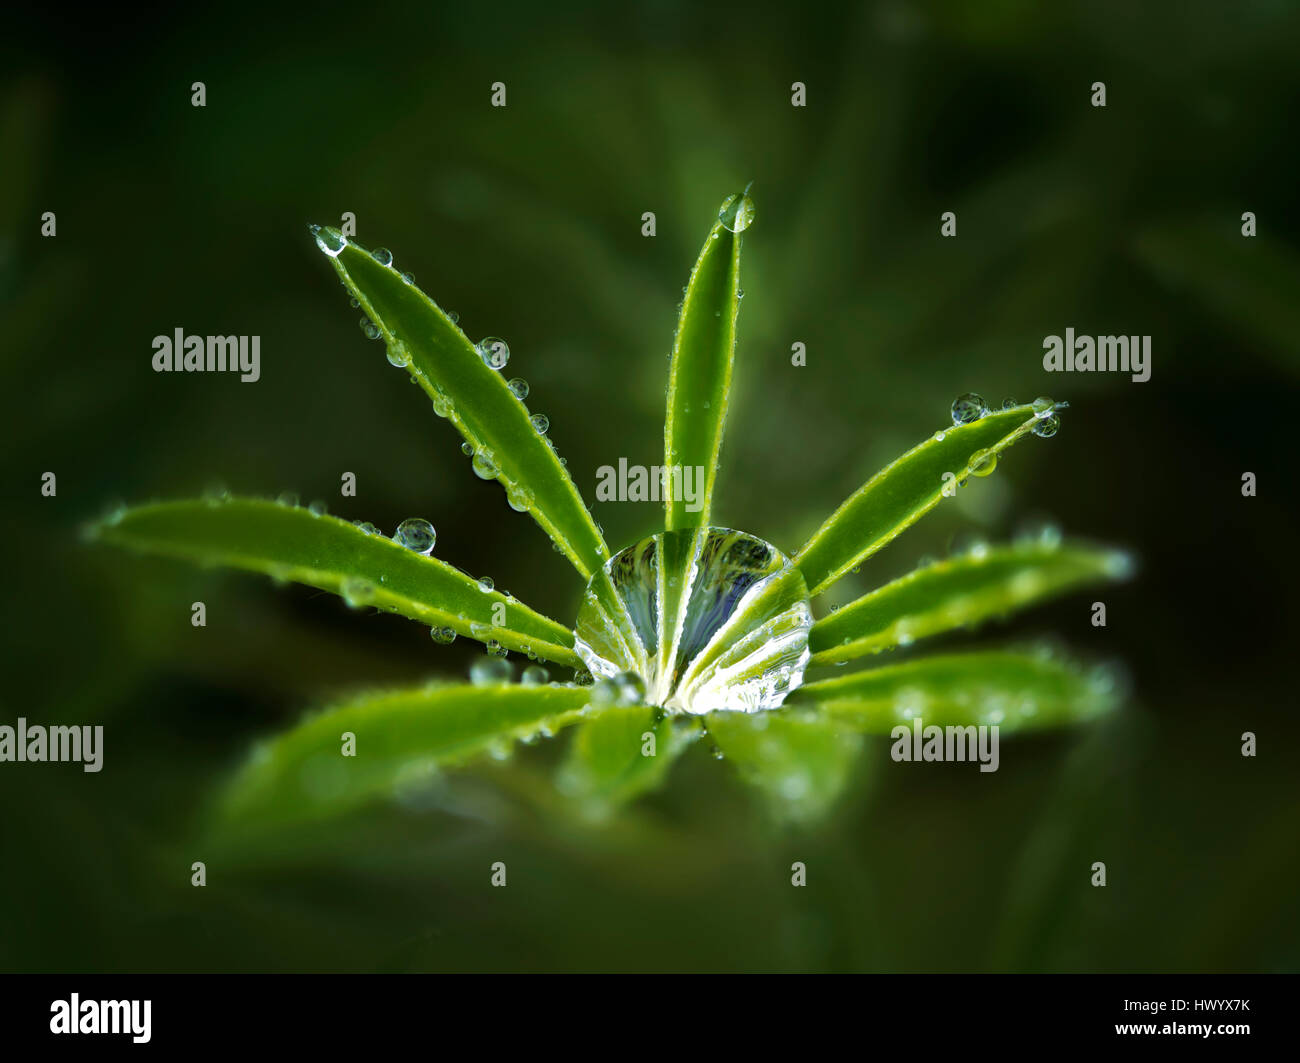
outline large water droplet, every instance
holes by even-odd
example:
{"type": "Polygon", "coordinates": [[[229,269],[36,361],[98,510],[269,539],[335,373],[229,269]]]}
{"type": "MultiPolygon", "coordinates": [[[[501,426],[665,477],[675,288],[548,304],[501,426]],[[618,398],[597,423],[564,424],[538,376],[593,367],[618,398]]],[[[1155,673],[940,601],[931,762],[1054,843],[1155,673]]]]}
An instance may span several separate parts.
{"type": "Polygon", "coordinates": [[[500,370],[509,362],[510,351],[506,342],[498,337],[486,337],[477,344],[477,350],[484,363],[494,370],[500,370]]]}
{"type": "Polygon", "coordinates": [[[472,462],[472,471],[480,478],[486,480],[494,478],[498,471],[487,452],[479,451],[474,454],[472,462]]]}
{"type": "Polygon", "coordinates": [[[1040,415],[1031,430],[1035,435],[1041,438],[1049,438],[1057,434],[1061,422],[1059,417],[1054,412],[1044,415],[1040,415]]]}
{"type": "Polygon", "coordinates": [[[432,551],[436,542],[436,531],[429,521],[418,518],[410,518],[401,522],[395,531],[394,540],[401,545],[427,557],[432,551]]]}
{"type": "Polygon", "coordinates": [[[971,474],[982,477],[990,474],[995,470],[998,458],[996,452],[990,449],[978,451],[971,455],[968,463],[971,474]]]}
{"type": "Polygon", "coordinates": [[[958,426],[971,423],[985,416],[988,412],[988,408],[984,399],[976,393],[967,393],[958,397],[952,404],[951,413],[953,423],[958,426]]]}
{"type": "Polygon", "coordinates": [[[404,345],[395,342],[387,346],[386,356],[389,363],[396,367],[405,367],[409,365],[411,360],[409,352],[404,345]]]}
{"type": "Polygon", "coordinates": [[[509,390],[521,401],[527,398],[530,389],[527,381],[522,378],[517,377],[511,379],[508,383],[509,390]]]}
{"type": "Polygon", "coordinates": [[[340,231],[333,228],[313,225],[309,227],[319,248],[330,257],[337,257],[347,245],[347,241],[340,231]]]}
{"type": "Polygon", "coordinates": [[[382,266],[391,266],[394,257],[389,249],[383,247],[374,249],[371,253],[372,257],[382,266]]]}
{"type": "Polygon", "coordinates": [[[718,217],[725,228],[734,233],[740,233],[750,226],[755,218],[755,209],[753,201],[747,194],[737,193],[728,197],[721,206],[718,217]]]}
{"type": "Polygon", "coordinates": [[[494,589],[494,580],[489,576],[485,576],[477,579],[477,586],[480,592],[485,593],[491,593],[494,589]]]}
{"type": "Polygon", "coordinates": [[[534,429],[541,435],[545,435],[549,428],[550,423],[547,415],[541,413],[537,413],[530,416],[530,422],[534,429]]]}
{"type": "MultiPolygon", "coordinates": [[[[641,679],[644,701],[674,713],[702,714],[712,711],[754,712],[779,706],[789,692],[801,684],[810,654],[807,643],[812,620],[804,580],[792,563],[775,547],[746,533],[720,528],[676,530],[652,536],[615,555],[590,581],[578,618],[575,650],[594,675],[611,680],[627,672],[641,679]]],[[[616,703],[625,687],[615,682],[612,694],[616,703]]]]}

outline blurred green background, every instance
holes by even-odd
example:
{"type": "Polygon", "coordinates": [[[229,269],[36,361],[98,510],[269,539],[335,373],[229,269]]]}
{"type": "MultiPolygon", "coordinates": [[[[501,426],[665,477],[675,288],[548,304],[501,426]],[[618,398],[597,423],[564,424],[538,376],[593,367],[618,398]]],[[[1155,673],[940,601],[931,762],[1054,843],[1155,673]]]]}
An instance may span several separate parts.
{"type": "MultiPolygon", "coordinates": [[[[6,394],[6,692],[0,720],[105,725],[105,770],[96,776],[69,765],[0,764],[0,967],[19,970],[1292,970],[1300,966],[1296,697],[1283,657],[1297,642],[1292,420],[1300,394],[1300,262],[1295,187],[1300,15],[1295,3],[951,2],[767,6],[320,4],[308,15],[252,4],[78,23],[15,14],[0,53],[0,346],[6,394]],[[407,620],[352,612],[327,594],[83,546],[77,527],[113,502],[190,496],[215,483],[262,496],[290,489],[389,531],[408,515],[435,522],[439,555],[569,622],[582,588],[539,530],[469,471],[452,430],[369,340],[305,227],[355,211],[361,243],[382,246],[474,336],[501,335],[588,499],[600,464],[657,462],[675,303],[720,200],[753,179],[759,219],[746,235],[736,389],[714,518],[794,549],[863,478],[945,423],[956,394],[1070,399],[1058,437],[1022,443],[952,511],[938,511],[836,590],[843,601],[972,535],[1003,538],[1033,519],[1137,551],[1140,577],[1108,591],[1109,627],[1092,628],[1088,593],[977,635],[985,644],[1050,630],[1083,652],[1125,660],[1135,692],[1129,708],[1095,727],[1005,742],[996,775],[959,765],[893,765],[886,740],[869,742],[853,788],[822,824],[784,827],[700,746],[676,767],[667,788],[605,825],[577,821],[548,780],[564,739],[449,777],[424,795],[287,839],[275,855],[240,861],[196,849],[192,818],[250,746],[341,691],[466,672],[471,646],[439,647],[407,620]],[[150,338],[174,330],[262,336],[262,381],[152,372],[150,338]],[[1044,373],[1041,339],[1064,331],[1153,335],[1152,380],[1044,373]],[[191,861],[208,860],[208,888],[189,887],[191,861]],[[508,862],[510,888],[488,887],[494,860],[508,862]],[[358,498],[338,497],[342,471],[357,473],[358,498]],[[1259,757],[1240,757],[1242,731],[1259,734],[1259,757]],[[507,83],[508,107],[489,108],[491,82],[507,83]],[[1108,864],[1108,888],[1088,885],[1094,860],[1108,864]],[[957,212],[958,238],[938,236],[945,210],[957,212]],[[791,82],[807,83],[807,108],[790,107],[791,82]],[[1245,470],[1259,475],[1259,497],[1240,497],[1245,470]],[[45,470],[58,473],[57,498],[39,496],[45,470]],[[794,860],[808,864],[808,887],[790,887],[794,860]],[[195,600],[208,603],[208,627],[188,623],[195,600]],[[39,236],[45,210],[57,212],[58,237],[39,236]],[[1259,217],[1255,240],[1239,236],[1245,210],[1259,217]],[[1107,83],[1108,107],[1088,105],[1096,80],[1107,83]],[[642,212],[656,212],[658,236],[640,236],[642,212]],[[793,342],[807,344],[808,366],[790,367],[793,342]],[[207,108],[189,105],[196,80],[207,83],[207,108]]],[[[653,527],[656,507],[601,504],[595,512],[615,550],[653,527]]]]}

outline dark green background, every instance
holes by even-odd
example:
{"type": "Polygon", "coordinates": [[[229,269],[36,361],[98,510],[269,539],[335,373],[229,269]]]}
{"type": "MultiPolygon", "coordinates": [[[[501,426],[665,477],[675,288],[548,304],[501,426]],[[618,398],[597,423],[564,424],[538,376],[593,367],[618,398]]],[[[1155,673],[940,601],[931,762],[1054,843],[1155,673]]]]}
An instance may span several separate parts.
{"type": "MultiPolygon", "coordinates": [[[[106,770],[94,776],[69,765],[0,764],[0,967],[16,970],[846,970],[1295,970],[1300,964],[1296,777],[1294,412],[1300,395],[1295,116],[1300,105],[1300,16],[1294,3],[950,3],[698,10],[699,5],[325,5],[294,15],[261,4],[91,22],[13,16],[0,57],[0,343],[5,395],[5,697],[0,719],[105,725],[106,770]],[[719,201],[752,179],[759,219],[746,236],[737,383],[714,518],[793,548],[878,466],[943,425],[955,394],[1070,399],[1059,436],[1020,444],[955,512],[937,512],[836,590],[841,601],[974,533],[997,539],[1035,518],[1138,552],[1140,578],[1106,593],[1109,627],[1091,628],[1088,593],[975,637],[989,643],[1047,630],[1083,651],[1126,661],[1135,695],[1123,713],[1085,730],[1005,742],[995,776],[962,765],[894,766],[885,741],[870,742],[854,789],[819,827],[781,828],[702,747],[686,756],[663,791],[602,828],[577,824],[547,779],[564,740],[452,778],[418,807],[382,808],[289,840],[274,860],[217,862],[189,840],[192,815],[250,745],[341,690],[465,672],[471,646],[436,647],[417,624],[355,613],[324,594],[82,546],[76,529],[112,501],[193,495],[217,481],[240,493],[297,492],[389,530],[409,515],[437,524],[439,554],[567,622],[581,587],[540,531],[470,472],[452,430],[369,340],[305,227],[355,211],[362,243],[383,246],[474,335],[501,335],[588,499],[600,464],[658,461],[674,305],[719,201]],[[262,381],[152,373],[150,338],[174,330],[262,336],[262,381]],[[1065,329],[1153,336],[1153,379],[1044,374],[1041,340],[1065,329]],[[206,859],[210,886],[189,887],[190,861],[206,859]],[[511,868],[506,891],[487,885],[493,860],[511,868]],[[359,497],[338,498],[341,471],[358,474],[359,497]],[[938,236],[942,211],[957,211],[958,238],[938,236]],[[1238,755],[1243,730],[1258,732],[1259,757],[1238,755]],[[1108,863],[1108,888],[1089,887],[1092,861],[1108,863]],[[58,237],[39,237],[43,210],[57,211],[58,237]],[[1243,210],[1257,212],[1258,238],[1239,236],[1243,210]],[[189,626],[192,601],[208,603],[208,627],[189,626]],[[508,84],[508,108],[487,105],[495,80],[508,84]],[[808,864],[808,887],[788,885],[793,860],[808,864]],[[39,497],[45,470],[58,473],[58,498],[39,497]],[[1258,473],[1259,497],[1240,496],[1244,470],[1258,473]],[[190,107],[192,81],[207,83],[208,107],[190,107]],[[1088,105],[1093,81],[1107,83],[1108,107],[1088,105]],[[789,106],[794,80],[807,83],[808,107],[789,106]],[[792,342],[807,344],[807,368],[789,366],[792,342]],[[645,210],[657,212],[658,236],[639,235],[645,210]]],[[[654,506],[600,505],[595,512],[615,549],[654,526],[654,506]]]]}

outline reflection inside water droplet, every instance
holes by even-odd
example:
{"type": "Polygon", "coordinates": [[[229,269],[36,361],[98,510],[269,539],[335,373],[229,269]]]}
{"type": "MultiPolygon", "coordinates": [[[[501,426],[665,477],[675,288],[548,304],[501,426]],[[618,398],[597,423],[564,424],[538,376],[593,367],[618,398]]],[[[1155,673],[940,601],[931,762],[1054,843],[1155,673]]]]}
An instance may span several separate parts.
{"type": "Polygon", "coordinates": [[[779,706],[789,692],[801,684],[809,657],[807,642],[812,620],[803,577],[779,550],[754,536],[724,528],[675,530],[650,537],[617,554],[590,580],[578,618],[575,650],[593,674],[611,680],[628,673],[640,679],[646,702],[676,713],[702,714],[711,711],[755,712],[779,706]]]}

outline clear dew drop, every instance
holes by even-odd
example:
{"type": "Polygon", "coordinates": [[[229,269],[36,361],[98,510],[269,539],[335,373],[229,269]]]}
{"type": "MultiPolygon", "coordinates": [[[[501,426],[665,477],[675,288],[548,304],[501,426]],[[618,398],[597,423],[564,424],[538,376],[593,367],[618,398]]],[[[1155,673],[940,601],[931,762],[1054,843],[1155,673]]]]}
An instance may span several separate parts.
{"type": "Polygon", "coordinates": [[[410,272],[405,272],[401,274],[401,278],[405,283],[409,285],[414,283],[414,275],[410,272]]]}
{"type": "Polygon", "coordinates": [[[988,413],[988,407],[984,399],[976,393],[965,393],[957,398],[952,404],[951,413],[953,424],[957,426],[968,424],[980,419],[988,413]]]}
{"type": "Polygon", "coordinates": [[[381,337],[381,330],[367,317],[364,316],[359,319],[359,325],[366,337],[373,340],[381,337]]]}
{"type": "Polygon", "coordinates": [[[515,377],[508,381],[508,387],[515,397],[522,401],[527,398],[530,389],[527,381],[519,377],[515,377]]]}
{"type": "Polygon", "coordinates": [[[530,423],[535,430],[541,435],[545,435],[549,428],[550,424],[548,415],[537,413],[530,416],[530,423]]]}
{"type": "Polygon", "coordinates": [[[997,455],[994,451],[986,449],[978,451],[971,455],[968,463],[971,474],[980,477],[987,476],[995,470],[997,463],[997,455]]]}
{"type": "Polygon", "coordinates": [[[389,249],[380,247],[375,249],[370,253],[377,263],[383,266],[391,266],[393,259],[393,255],[389,249]]]}
{"type": "Polygon", "coordinates": [[[494,580],[489,576],[485,576],[477,579],[477,586],[480,592],[485,593],[491,593],[494,589],[494,580]]]}
{"type": "Polygon", "coordinates": [[[498,658],[505,658],[508,653],[508,649],[495,639],[491,639],[486,642],[485,646],[487,654],[491,657],[498,658]]]}
{"type": "Polygon", "coordinates": [[[1032,429],[1033,434],[1041,438],[1050,438],[1058,433],[1060,426],[1060,418],[1054,413],[1050,413],[1045,416],[1040,416],[1036,421],[1032,429]]]}
{"type": "Polygon", "coordinates": [[[1039,397],[1032,401],[1032,408],[1037,415],[1042,416],[1054,409],[1055,405],[1054,400],[1049,397],[1039,397]]]}
{"type": "Polygon", "coordinates": [[[410,355],[405,346],[399,343],[392,343],[387,346],[386,355],[388,362],[395,367],[405,367],[409,366],[411,360],[410,355]]]}
{"type": "Polygon", "coordinates": [[[549,671],[545,668],[539,665],[530,665],[524,669],[521,675],[521,684],[525,686],[538,686],[543,685],[549,681],[549,671]]]}
{"type": "Polygon", "coordinates": [[[1002,405],[1002,410],[1009,410],[1014,408],[1020,404],[1013,398],[1009,397],[1003,400],[1002,405]]]}
{"type": "Polygon", "coordinates": [[[499,371],[506,366],[510,357],[510,350],[506,342],[498,337],[489,336],[481,340],[476,346],[479,356],[488,367],[499,371]]]}
{"type": "Polygon", "coordinates": [[[718,216],[721,223],[729,231],[735,233],[741,233],[752,224],[755,219],[756,213],[753,201],[748,194],[741,193],[729,195],[720,208],[718,216]]]}
{"type": "Polygon", "coordinates": [[[432,554],[436,541],[436,531],[431,523],[420,518],[409,518],[399,524],[394,535],[395,542],[419,554],[426,556],[432,554]]]}
{"type": "Polygon", "coordinates": [[[357,297],[353,296],[349,300],[351,308],[360,308],[360,302],[357,297]]]}
{"type": "Polygon", "coordinates": [[[458,312],[452,311],[448,311],[446,315],[448,319],[453,325],[458,323],[460,319],[458,312]]]}
{"type": "Polygon", "coordinates": [[[310,229],[320,250],[331,257],[337,257],[347,245],[347,240],[337,229],[312,225],[310,229]]]}
{"type": "Polygon", "coordinates": [[[476,686],[484,686],[510,682],[513,676],[513,667],[509,661],[502,658],[489,656],[475,660],[470,666],[469,675],[471,683],[476,686]]]}
{"type": "Polygon", "coordinates": [[[472,463],[472,470],[480,479],[489,480],[496,476],[497,470],[489,455],[482,451],[474,452],[472,463]]]}
{"type": "Polygon", "coordinates": [[[430,637],[437,643],[445,645],[453,643],[457,636],[456,630],[449,626],[438,626],[430,628],[430,637]]]}
{"type": "Polygon", "coordinates": [[[319,517],[325,515],[328,511],[326,503],[320,500],[313,500],[308,507],[309,512],[314,516],[319,517]]]}
{"type": "Polygon", "coordinates": [[[468,456],[473,456],[475,452],[475,449],[472,444],[467,441],[461,444],[462,453],[468,456]]]}
{"type": "Polygon", "coordinates": [[[372,535],[379,534],[378,528],[372,523],[360,520],[354,520],[353,523],[363,534],[372,535]]]}

